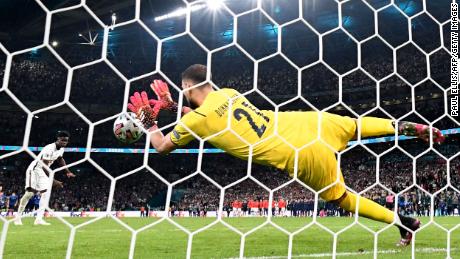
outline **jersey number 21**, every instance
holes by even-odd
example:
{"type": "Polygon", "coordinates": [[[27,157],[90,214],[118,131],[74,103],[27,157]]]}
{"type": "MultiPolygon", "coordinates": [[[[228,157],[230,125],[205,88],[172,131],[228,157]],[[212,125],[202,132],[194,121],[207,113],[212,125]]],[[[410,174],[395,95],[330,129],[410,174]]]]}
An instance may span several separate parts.
{"type": "Polygon", "coordinates": [[[263,123],[260,127],[256,125],[250,114],[245,110],[241,108],[238,108],[234,110],[233,114],[236,120],[240,121],[242,118],[242,116],[246,117],[247,121],[258,136],[260,138],[261,138],[266,129],[266,127],[263,123]]]}

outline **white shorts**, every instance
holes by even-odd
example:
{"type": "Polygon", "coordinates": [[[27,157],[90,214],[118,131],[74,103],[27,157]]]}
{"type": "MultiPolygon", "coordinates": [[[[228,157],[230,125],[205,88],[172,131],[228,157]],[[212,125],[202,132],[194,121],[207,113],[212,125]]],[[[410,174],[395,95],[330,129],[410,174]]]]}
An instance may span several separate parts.
{"type": "Polygon", "coordinates": [[[48,189],[49,189],[50,180],[49,178],[43,170],[44,169],[37,168],[35,169],[26,171],[26,182],[25,187],[27,188],[29,187],[37,191],[42,191],[48,189]]]}

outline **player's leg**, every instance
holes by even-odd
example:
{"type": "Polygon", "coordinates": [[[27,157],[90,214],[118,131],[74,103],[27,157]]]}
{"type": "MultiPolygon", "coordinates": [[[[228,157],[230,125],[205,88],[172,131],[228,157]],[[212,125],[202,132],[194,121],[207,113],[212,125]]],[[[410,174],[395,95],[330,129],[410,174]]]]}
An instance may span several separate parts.
{"type": "Polygon", "coordinates": [[[405,246],[410,244],[412,237],[412,233],[406,229],[414,231],[418,229],[421,223],[418,219],[413,218],[404,216],[396,213],[386,208],[375,202],[364,197],[359,196],[349,191],[345,191],[344,193],[338,200],[332,201],[347,211],[355,213],[359,198],[359,203],[358,212],[359,216],[390,224],[394,222],[399,229],[401,235],[401,239],[398,245],[405,246]]]}
{"type": "Polygon", "coordinates": [[[403,246],[409,245],[412,239],[412,233],[406,229],[414,231],[418,229],[421,223],[418,219],[403,216],[390,210],[371,200],[361,196],[359,196],[345,189],[343,185],[343,179],[340,171],[340,183],[330,189],[331,194],[329,195],[327,190],[322,197],[328,201],[336,204],[348,212],[355,213],[358,205],[357,213],[360,217],[364,217],[384,223],[391,224],[394,222],[399,229],[401,236],[401,238],[398,245],[403,246]],[[331,197],[337,197],[336,193],[344,193],[337,199],[331,199],[331,197]],[[359,205],[357,204],[359,199],[359,205]]]}
{"type": "Polygon", "coordinates": [[[364,217],[384,223],[391,224],[394,222],[399,229],[401,235],[401,239],[398,245],[405,246],[409,245],[412,239],[412,233],[406,229],[414,231],[420,227],[420,221],[417,219],[403,216],[392,211],[369,199],[357,195],[347,190],[343,187],[342,183],[337,184],[330,189],[322,193],[321,197],[328,201],[336,204],[346,211],[353,213],[357,212],[360,217],[364,217]],[[344,193],[337,199],[329,199],[332,197],[336,197],[336,193],[340,193],[340,192],[344,193]],[[359,199],[359,205],[357,204],[359,199]],[[358,207],[356,212],[357,205],[358,207]]]}
{"type": "MultiPolygon", "coordinates": [[[[299,164],[299,179],[304,181],[309,186],[316,190],[320,190],[330,186],[330,187],[319,194],[321,198],[329,202],[333,202],[345,210],[355,214],[358,202],[358,196],[346,190],[343,177],[334,154],[328,147],[320,143],[313,143],[302,153],[303,161],[308,161],[309,167],[312,173],[308,174],[301,171],[301,168],[299,164]]],[[[405,226],[413,230],[418,228],[420,222],[414,219],[403,217],[373,201],[363,197],[359,197],[359,206],[357,212],[360,216],[390,224],[394,222],[399,226],[405,226]]],[[[402,237],[401,242],[405,245],[409,244],[412,237],[409,232],[400,227],[402,237]]]]}
{"type": "Polygon", "coordinates": [[[27,191],[31,189],[29,188],[27,188],[25,193],[20,200],[20,202],[18,208],[18,209],[14,222],[15,225],[22,225],[21,216],[23,213],[30,199],[33,197],[34,193],[35,192],[27,191]]]}
{"type": "MultiPolygon", "coordinates": [[[[361,137],[365,137],[378,136],[394,134],[395,132],[394,121],[392,120],[380,118],[372,117],[362,117],[360,121],[361,121],[361,137]]],[[[358,130],[358,127],[356,127],[356,134],[358,130]]],[[[358,121],[355,122],[358,123],[358,121]]]]}
{"type": "Polygon", "coordinates": [[[21,215],[22,215],[29,201],[33,196],[35,191],[33,187],[35,187],[36,183],[36,179],[33,174],[34,174],[33,170],[27,170],[26,173],[26,178],[25,193],[20,200],[20,202],[18,206],[18,209],[14,222],[15,225],[22,225],[21,215]]]}
{"type": "MultiPolygon", "coordinates": [[[[394,134],[395,130],[395,121],[388,119],[379,118],[373,117],[361,117],[361,137],[381,136],[384,135],[394,134]]],[[[398,125],[398,135],[412,136],[420,138],[426,141],[429,141],[430,133],[430,127],[427,125],[404,121],[400,121],[398,125]]],[[[433,142],[438,143],[442,143],[445,138],[440,130],[436,128],[432,128],[433,138],[433,142]]]]}
{"type": "MultiPolygon", "coordinates": [[[[358,131],[358,120],[345,116],[341,116],[328,113],[322,113],[322,130],[321,137],[325,141],[338,150],[343,150],[350,139],[356,138],[358,131]]],[[[374,117],[360,117],[361,133],[362,138],[386,135],[394,135],[396,124],[393,120],[374,117]]],[[[430,134],[430,127],[427,125],[404,121],[400,121],[398,124],[397,131],[399,135],[412,136],[428,141],[430,134]]],[[[445,138],[440,130],[435,127],[431,128],[434,143],[439,143],[443,142],[445,138]]]]}
{"type": "Polygon", "coordinates": [[[44,213],[49,200],[50,193],[49,188],[50,184],[50,180],[48,176],[42,171],[38,173],[38,180],[37,187],[39,191],[40,189],[40,195],[39,208],[37,211],[37,216],[34,223],[36,225],[49,225],[51,224],[43,220],[44,213]]]}
{"type": "Polygon", "coordinates": [[[40,192],[40,196],[39,207],[37,211],[37,216],[34,222],[35,225],[49,225],[51,224],[43,220],[43,218],[46,207],[48,203],[49,195],[49,191],[47,190],[45,190],[40,192]]]}
{"type": "MultiPolygon", "coordinates": [[[[359,197],[359,204],[358,212],[360,216],[362,216],[383,222],[390,223],[395,222],[399,229],[401,235],[401,239],[398,245],[402,246],[406,246],[410,244],[412,239],[412,233],[406,229],[409,229],[414,231],[420,227],[420,221],[417,219],[403,216],[383,207],[376,203],[363,197],[359,197]]],[[[440,130],[434,127],[430,129],[429,126],[405,121],[398,122],[397,130],[399,135],[412,136],[420,138],[426,141],[429,141],[431,129],[433,142],[438,143],[442,143],[445,139],[445,138],[440,130]]],[[[387,119],[372,117],[363,117],[361,120],[361,137],[367,137],[394,134],[396,125],[395,121],[387,119]]],[[[354,212],[358,198],[356,195],[347,191],[335,202],[342,208],[351,212],[354,212]]],[[[355,136],[358,132],[357,126],[355,136]]]]}

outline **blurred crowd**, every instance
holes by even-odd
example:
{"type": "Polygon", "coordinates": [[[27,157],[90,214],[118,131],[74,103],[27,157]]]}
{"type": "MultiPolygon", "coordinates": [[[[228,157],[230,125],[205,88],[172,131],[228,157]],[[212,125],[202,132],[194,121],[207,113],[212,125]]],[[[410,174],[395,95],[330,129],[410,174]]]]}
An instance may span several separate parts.
{"type": "MultiPolygon", "coordinates": [[[[231,87],[243,92],[252,89],[254,81],[258,82],[257,88],[275,103],[286,101],[296,96],[298,92],[298,71],[286,61],[278,56],[260,64],[257,75],[258,79],[254,80],[254,65],[244,63],[241,56],[236,57],[223,57],[211,67],[213,82],[220,87],[231,87]],[[221,66],[228,61],[230,65],[221,66]]],[[[26,104],[36,108],[42,108],[63,100],[66,86],[68,71],[49,53],[41,49],[38,54],[24,54],[17,56],[13,60],[8,87],[18,98],[26,104]]],[[[97,113],[104,114],[121,108],[125,90],[125,82],[119,77],[102,61],[94,65],[76,70],[73,75],[70,96],[70,101],[84,113],[97,113]],[[103,105],[105,109],[90,109],[98,105],[103,105]]],[[[393,71],[392,56],[363,59],[363,67],[367,73],[356,71],[347,75],[343,79],[342,88],[343,101],[359,113],[363,112],[376,105],[376,83],[369,75],[379,79],[390,75],[393,71]]],[[[397,71],[401,77],[393,76],[380,83],[380,91],[381,104],[384,108],[395,111],[389,113],[398,117],[402,115],[394,106],[402,107],[406,103],[410,103],[411,96],[410,87],[406,82],[414,85],[426,79],[426,60],[418,55],[411,56],[402,51],[401,65],[397,67],[397,71]]],[[[318,108],[324,108],[338,101],[339,87],[339,78],[326,65],[318,64],[301,71],[301,87],[302,96],[318,108]]],[[[431,108],[435,115],[443,104],[442,96],[433,96],[433,91],[441,91],[437,86],[427,87],[416,87],[415,95],[425,97],[419,100],[415,97],[416,109],[424,113],[431,114],[426,110],[431,108]]],[[[443,88],[448,88],[449,64],[438,58],[433,58],[430,65],[433,69],[431,76],[443,88]]],[[[148,82],[140,81],[134,81],[131,88],[136,90],[143,89],[148,91],[148,82]]],[[[166,75],[171,77],[183,71],[172,71],[166,75]]],[[[402,109],[405,113],[411,110],[402,109]]],[[[334,68],[341,64],[333,64],[334,68]]],[[[179,87],[181,82],[175,82],[179,87]]]]}
{"type": "MultiPolygon", "coordinates": [[[[30,109],[34,110],[58,103],[64,100],[65,91],[68,78],[68,70],[56,59],[49,53],[40,49],[41,56],[29,56],[25,54],[17,56],[13,59],[11,69],[8,87],[14,95],[30,109]]],[[[81,104],[91,104],[108,105],[109,108],[122,105],[125,89],[125,82],[119,77],[104,62],[100,62],[89,67],[86,67],[75,70],[72,76],[70,96],[70,102],[80,109],[84,113],[104,113],[104,111],[91,110],[86,106],[81,106],[81,104]]]]}

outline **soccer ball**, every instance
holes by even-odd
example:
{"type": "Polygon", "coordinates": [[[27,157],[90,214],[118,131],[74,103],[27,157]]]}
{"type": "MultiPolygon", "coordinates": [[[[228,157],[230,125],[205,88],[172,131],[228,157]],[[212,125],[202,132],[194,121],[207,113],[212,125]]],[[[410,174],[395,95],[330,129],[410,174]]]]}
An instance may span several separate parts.
{"type": "Polygon", "coordinates": [[[126,144],[130,144],[135,142],[141,138],[143,134],[143,130],[135,124],[137,123],[140,124],[140,122],[137,118],[135,113],[129,112],[129,114],[136,122],[136,123],[123,113],[115,121],[113,127],[113,131],[116,138],[121,142],[126,144]]]}

